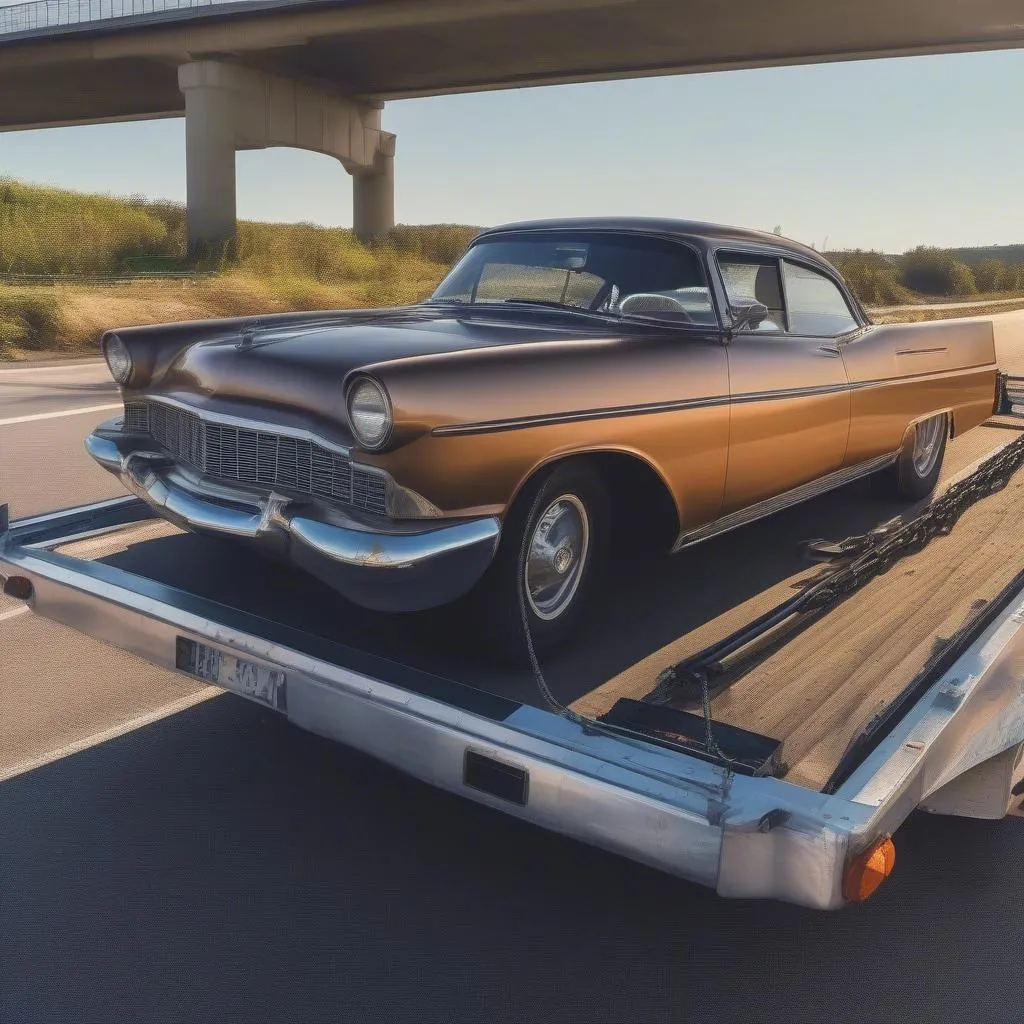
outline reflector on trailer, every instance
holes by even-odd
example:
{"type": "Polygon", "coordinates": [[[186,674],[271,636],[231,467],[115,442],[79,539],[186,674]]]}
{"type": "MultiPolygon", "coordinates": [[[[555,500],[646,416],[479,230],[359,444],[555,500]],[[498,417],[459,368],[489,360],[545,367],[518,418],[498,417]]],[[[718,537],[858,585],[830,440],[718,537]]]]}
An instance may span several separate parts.
{"type": "Polygon", "coordinates": [[[7,596],[23,601],[27,601],[31,599],[33,591],[32,583],[28,578],[14,575],[7,578],[3,584],[3,593],[7,596]]]}
{"type": "Polygon", "coordinates": [[[862,902],[870,896],[892,872],[895,862],[895,848],[890,836],[883,836],[851,861],[847,867],[844,880],[843,893],[846,900],[853,902],[862,902]]]}

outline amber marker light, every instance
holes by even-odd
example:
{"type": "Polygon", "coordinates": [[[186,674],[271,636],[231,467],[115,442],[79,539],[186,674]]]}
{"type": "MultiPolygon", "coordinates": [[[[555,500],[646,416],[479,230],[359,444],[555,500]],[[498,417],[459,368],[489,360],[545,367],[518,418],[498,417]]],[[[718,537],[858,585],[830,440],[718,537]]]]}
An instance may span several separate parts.
{"type": "Polygon", "coordinates": [[[885,836],[878,840],[849,862],[845,873],[843,891],[844,898],[851,902],[862,902],[872,895],[893,870],[895,862],[895,847],[890,836],[885,836]]]}

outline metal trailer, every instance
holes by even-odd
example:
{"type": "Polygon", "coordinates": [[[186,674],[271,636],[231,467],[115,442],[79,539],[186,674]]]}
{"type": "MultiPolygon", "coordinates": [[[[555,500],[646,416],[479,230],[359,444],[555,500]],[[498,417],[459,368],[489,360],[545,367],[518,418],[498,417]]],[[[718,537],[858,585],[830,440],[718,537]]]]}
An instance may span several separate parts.
{"type": "Polygon", "coordinates": [[[677,746],[522,703],[370,655],[104,563],[75,557],[55,550],[75,540],[121,532],[153,515],[140,499],[132,496],[11,522],[0,506],[0,575],[6,595],[28,601],[34,611],[168,669],[185,672],[268,706],[301,728],[342,742],[429,783],[546,828],[710,887],[724,897],[771,898],[826,910],[863,897],[864,879],[880,881],[891,867],[890,836],[915,808],[985,819],[1014,813],[1024,791],[1024,574],[992,602],[880,741],[864,753],[830,792],[820,792],[677,746]]]}

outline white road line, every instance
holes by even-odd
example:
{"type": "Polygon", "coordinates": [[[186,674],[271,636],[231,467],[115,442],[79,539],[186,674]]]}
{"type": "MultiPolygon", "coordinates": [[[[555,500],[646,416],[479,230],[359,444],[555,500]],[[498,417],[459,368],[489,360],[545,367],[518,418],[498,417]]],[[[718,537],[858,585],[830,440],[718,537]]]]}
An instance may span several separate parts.
{"type": "Polygon", "coordinates": [[[61,371],[66,372],[80,372],[88,370],[93,371],[99,368],[104,368],[104,361],[100,359],[87,363],[63,364],[58,362],[52,365],[29,367],[20,367],[15,364],[0,368],[0,378],[6,375],[61,371]]]}
{"type": "Polygon", "coordinates": [[[31,608],[27,605],[23,605],[6,612],[0,613],[0,622],[8,620],[28,612],[31,608]]]}
{"type": "Polygon", "coordinates": [[[59,418],[64,417],[120,409],[124,408],[121,402],[114,404],[107,404],[54,412],[34,414],[4,419],[0,419],[0,426],[12,425],[22,423],[59,418]]]}
{"type": "Polygon", "coordinates": [[[185,696],[148,712],[141,714],[102,731],[7,767],[0,767],[0,782],[25,773],[70,756],[171,716],[219,695],[225,691],[211,686],[185,696]]]}

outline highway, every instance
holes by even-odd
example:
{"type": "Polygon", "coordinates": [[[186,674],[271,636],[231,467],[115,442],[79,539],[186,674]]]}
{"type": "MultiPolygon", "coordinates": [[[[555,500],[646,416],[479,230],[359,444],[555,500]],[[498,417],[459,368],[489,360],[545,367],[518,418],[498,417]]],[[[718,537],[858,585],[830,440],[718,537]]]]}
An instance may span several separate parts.
{"type": "Polygon", "coordinates": [[[1007,306],[1024,301],[1024,297],[1018,295],[1014,297],[994,300],[976,300],[927,303],[916,303],[879,307],[869,307],[867,310],[869,314],[877,314],[926,310],[932,311],[939,310],[945,311],[971,309],[998,306],[1007,306]]]}
{"type": "MultiPolygon", "coordinates": [[[[1016,887],[1024,821],[982,822],[916,816],[897,834],[897,872],[870,903],[836,915],[781,905],[720,900],[711,892],[544,832],[413,781],[340,746],[303,733],[271,713],[39,619],[0,596],[0,1021],[417,1021],[831,1021],[1006,1020],[1015,1018],[1022,992],[1016,936],[1022,907],[1016,887]]],[[[620,570],[580,649],[551,667],[560,687],[609,675],[694,617],[724,605],[791,565],[797,540],[866,524],[867,495],[858,484],[659,564],[620,570]]],[[[17,517],[123,493],[116,481],[89,463],[81,439],[119,398],[101,363],[0,369],[0,495],[17,517]]],[[[281,585],[285,602],[293,582],[197,544],[190,566],[163,565],[164,573],[206,573],[222,593],[281,585]]],[[[419,652],[434,667],[473,662],[450,621],[419,652]]],[[[402,644],[402,625],[366,617],[340,625],[385,651],[402,644]]],[[[1009,364],[1024,353],[1003,351],[1009,364]]]]}

